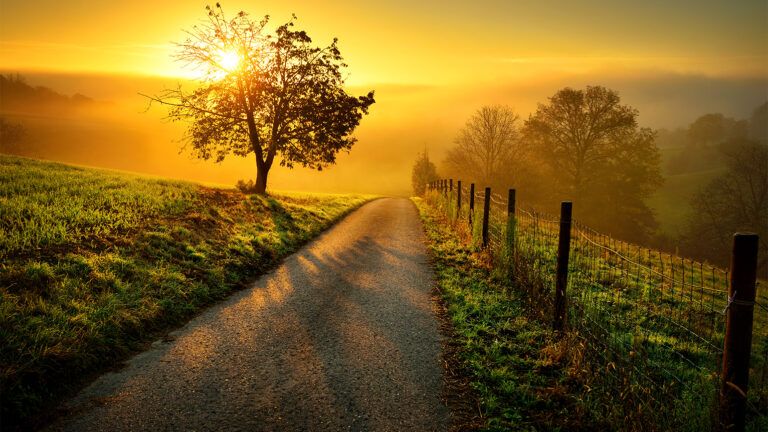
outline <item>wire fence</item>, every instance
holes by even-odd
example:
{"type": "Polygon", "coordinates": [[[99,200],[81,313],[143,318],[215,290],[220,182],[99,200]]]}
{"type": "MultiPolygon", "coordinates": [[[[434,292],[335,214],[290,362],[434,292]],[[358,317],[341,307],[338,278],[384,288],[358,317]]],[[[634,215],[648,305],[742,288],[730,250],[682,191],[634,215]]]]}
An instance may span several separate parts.
{"type": "MultiPolygon", "coordinates": [[[[568,265],[566,326],[577,341],[583,341],[584,355],[592,363],[590,380],[597,386],[602,385],[603,392],[587,392],[585,397],[604,407],[602,416],[622,422],[628,430],[714,430],[719,428],[719,397],[730,273],[714,266],[625,242],[599,232],[573,219],[571,223],[570,260],[568,265]],[[614,403],[605,404],[606,397],[614,403]]],[[[528,301],[530,311],[545,322],[554,317],[560,217],[515,204],[513,192],[507,198],[497,193],[481,192],[460,184],[455,187],[431,188],[426,195],[427,203],[440,210],[457,231],[464,232],[471,246],[483,251],[496,275],[503,278],[528,301]]],[[[755,307],[746,420],[749,430],[768,430],[768,302],[764,296],[758,296],[755,307]]]]}

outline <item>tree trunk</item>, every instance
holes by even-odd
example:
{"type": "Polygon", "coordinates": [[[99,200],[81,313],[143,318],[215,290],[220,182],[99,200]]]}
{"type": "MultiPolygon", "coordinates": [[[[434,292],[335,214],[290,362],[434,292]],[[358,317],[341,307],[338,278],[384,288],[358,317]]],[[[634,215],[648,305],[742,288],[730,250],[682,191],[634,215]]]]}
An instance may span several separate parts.
{"type": "Polygon", "coordinates": [[[263,195],[266,193],[267,183],[267,179],[269,168],[262,164],[258,164],[257,168],[255,188],[255,193],[258,194],[263,195]]]}

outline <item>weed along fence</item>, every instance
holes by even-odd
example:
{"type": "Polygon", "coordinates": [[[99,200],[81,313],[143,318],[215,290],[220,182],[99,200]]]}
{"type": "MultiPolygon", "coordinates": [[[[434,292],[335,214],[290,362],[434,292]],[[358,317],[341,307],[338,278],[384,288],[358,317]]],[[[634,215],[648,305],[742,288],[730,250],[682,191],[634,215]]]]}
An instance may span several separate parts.
{"type": "Polygon", "coordinates": [[[763,294],[756,299],[757,235],[735,234],[732,266],[728,271],[703,263],[630,244],[598,232],[578,221],[578,203],[562,202],[560,216],[543,213],[516,203],[515,190],[504,191],[506,196],[457,181],[443,180],[430,184],[424,200],[442,213],[445,222],[472,247],[483,251],[494,275],[528,302],[530,311],[558,333],[571,352],[586,358],[589,371],[583,396],[607,418],[637,430],[768,430],[768,302],[763,294]]]}

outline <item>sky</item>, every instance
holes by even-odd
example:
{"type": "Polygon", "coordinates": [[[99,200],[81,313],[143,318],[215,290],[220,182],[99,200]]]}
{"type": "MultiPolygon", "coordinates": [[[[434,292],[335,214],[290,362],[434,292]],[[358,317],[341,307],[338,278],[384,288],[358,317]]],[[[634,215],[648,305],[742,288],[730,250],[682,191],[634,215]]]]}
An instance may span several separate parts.
{"type": "MultiPolygon", "coordinates": [[[[620,67],[722,76],[753,76],[768,73],[766,50],[768,31],[766,2],[761,0],[719,1],[558,1],[544,0],[410,1],[396,0],[371,2],[331,0],[325,1],[233,1],[222,4],[232,14],[243,9],[255,16],[270,15],[275,23],[284,22],[295,12],[303,26],[322,43],[338,36],[344,54],[352,67],[350,82],[354,84],[388,83],[409,84],[437,84],[471,82],[492,82],[501,78],[550,74],[552,70],[587,71],[596,68],[620,67]]],[[[172,60],[173,42],[181,40],[182,31],[204,16],[206,2],[170,0],[165,1],[3,0],[0,4],[0,57],[5,68],[88,72],[135,73],[154,75],[182,75],[186,72],[172,60]]]]}
{"type": "MultiPolygon", "coordinates": [[[[351,92],[377,91],[377,103],[358,131],[360,143],[332,169],[305,182],[331,190],[343,188],[354,176],[368,171],[372,162],[380,163],[382,183],[396,183],[392,190],[408,189],[408,172],[417,152],[428,146],[438,161],[462,124],[478,107],[488,103],[509,104],[525,117],[561,87],[600,84],[619,90],[623,101],[639,109],[641,123],[654,128],[683,126],[703,113],[716,111],[741,118],[768,98],[768,5],[764,0],[716,1],[600,1],[513,1],[509,0],[439,1],[228,1],[221,4],[230,15],[244,9],[256,18],[268,13],[276,25],[297,14],[299,27],[307,30],[318,44],[327,44],[336,36],[349,68],[347,82],[351,92]]],[[[183,32],[204,17],[206,1],[2,0],[0,4],[0,72],[21,72],[39,83],[69,94],[79,92],[103,100],[128,100],[131,115],[139,115],[142,100],[136,95],[193,75],[173,60],[174,42],[183,40],[183,32]]],[[[246,169],[228,165],[209,177],[226,182],[244,174],[246,169]]],[[[179,131],[157,124],[164,141],[179,131]]],[[[304,185],[286,180],[287,189],[304,185]]]]}

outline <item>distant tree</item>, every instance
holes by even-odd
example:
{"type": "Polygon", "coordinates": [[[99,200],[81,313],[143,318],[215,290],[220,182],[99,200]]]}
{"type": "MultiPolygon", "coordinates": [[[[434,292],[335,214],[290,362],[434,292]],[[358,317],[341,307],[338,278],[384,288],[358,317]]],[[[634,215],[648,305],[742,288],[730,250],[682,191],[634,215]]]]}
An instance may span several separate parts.
{"type": "Polygon", "coordinates": [[[723,114],[717,113],[703,115],[696,119],[688,128],[688,133],[691,143],[698,146],[717,145],[729,139],[741,137],[745,137],[747,130],[747,124],[745,120],[738,121],[732,118],[726,117],[723,114]]]}
{"type": "Polygon", "coordinates": [[[732,234],[738,231],[755,231],[760,237],[759,266],[761,277],[768,277],[768,145],[738,137],[720,147],[728,166],[727,172],[701,189],[692,199],[693,212],[685,239],[686,253],[704,259],[724,265],[728,264],[732,234]]]}
{"type": "Polygon", "coordinates": [[[173,120],[190,122],[187,133],[187,143],[198,158],[221,161],[229,154],[244,156],[254,153],[256,161],[256,193],[266,192],[268,174],[276,157],[280,157],[280,164],[289,168],[297,164],[319,170],[334,163],[337,152],[350,149],[356,141],[351,135],[374,100],[373,92],[355,98],[344,90],[344,62],[335,40],[325,48],[315,47],[305,31],[293,30],[295,18],[277,28],[273,34],[265,34],[269,16],[255,22],[244,11],[228,18],[218,3],[215,8],[207,7],[207,20],[187,32],[188,38],[178,45],[178,59],[200,70],[203,74],[194,90],[185,92],[180,87],[149,98],[170,107],[169,116],[173,120]]]}
{"type": "Polygon", "coordinates": [[[660,156],[654,141],[654,131],[637,126],[637,110],[621,103],[617,92],[598,86],[591,86],[583,90],[564,88],[551,97],[548,103],[539,105],[537,111],[526,120],[524,130],[525,140],[545,168],[547,176],[552,179],[559,198],[574,199],[577,217],[610,232],[632,240],[640,241],[650,236],[657,224],[652,212],[644,202],[662,182],[659,168],[660,156]]]}
{"type": "Polygon", "coordinates": [[[454,145],[448,152],[444,162],[445,169],[453,177],[475,182],[482,186],[501,188],[516,186],[525,167],[524,161],[525,153],[520,139],[519,116],[510,107],[499,105],[480,107],[468,120],[455,139],[454,145]]]}
{"type": "Polygon", "coordinates": [[[26,134],[23,125],[19,123],[14,123],[9,121],[2,117],[0,117],[0,152],[10,154],[17,154],[22,150],[20,146],[26,134]]]}
{"type": "Polygon", "coordinates": [[[749,122],[745,120],[737,120],[733,118],[727,117],[720,113],[709,113],[699,117],[686,128],[686,140],[682,141],[683,149],[667,163],[670,174],[678,174],[710,170],[722,167],[725,163],[718,148],[723,143],[748,136],[749,122]]]}
{"type": "Polygon", "coordinates": [[[420,153],[412,169],[412,182],[413,192],[415,196],[423,196],[425,192],[427,184],[439,179],[435,165],[430,161],[426,150],[422,153],[420,153]]]}
{"type": "Polygon", "coordinates": [[[87,97],[80,94],[76,94],[71,97],[61,94],[49,88],[41,86],[33,86],[27,83],[26,79],[22,76],[18,74],[12,75],[13,74],[4,75],[0,74],[0,110],[19,111],[30,111],[38,113],[42,110],[53,109],[57,110],[64,109],[69,109],[87,105],[93,103],[93,99],[87,97]]]}
{"type": "Polygon", "coordinates": [[[749,121],[748,134],[749,139],[767,144],[768,144],[768,102],[765,102],[754,110],[749,121]]]}

